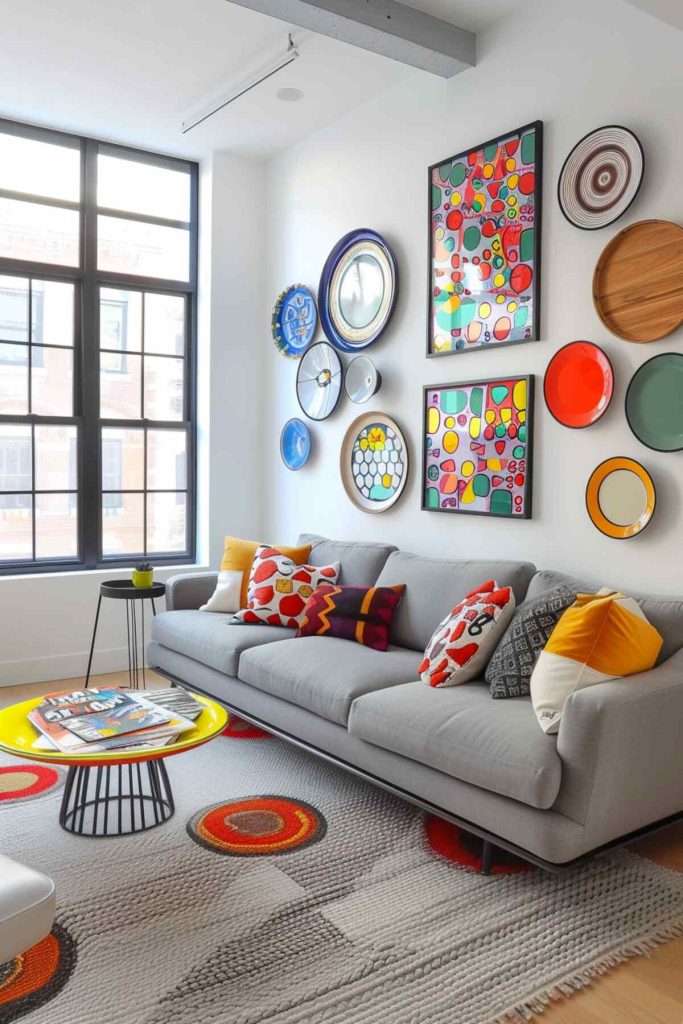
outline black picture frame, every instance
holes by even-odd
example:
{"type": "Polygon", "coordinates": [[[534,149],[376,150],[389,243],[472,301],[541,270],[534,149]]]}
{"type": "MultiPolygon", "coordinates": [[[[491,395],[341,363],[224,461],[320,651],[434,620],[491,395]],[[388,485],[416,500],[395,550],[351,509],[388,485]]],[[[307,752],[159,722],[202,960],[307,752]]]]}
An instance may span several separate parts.
{"type": "Polygon", "coordinates": [[[505,377],[490,378],[425,385],[423,389],[421,483],[421,511],[476,516],[505,520],[528,520],[532,518],[534,429],[535,375],[509,375],[505,377]],[[494,512],[448,507],[435,508],[427,504],[426,498],[427,484],[427,475],[428,399],[429,392],[480,386],[487,386],[522,381],[526,382],[527,391],[526,422],[527,431],[526,448],[526,467],[523,504],[524,512],[506,515],[494,512]]]}
{"type": "Polygon", "coordinates": [[[502,348],[540,340],[542,263],[541,256],[543,168],[543,121],[536,120],[431,164],[428,169],[427,194],[428,249],[427,264],[426,357],[431,358],[463,354],[467,352],[502,348]],[[531,287],[533,319],[529,337],[484,343],[472,343],[459,349],[435,350],[433,332],[434,266],[434,231],[432,201],[432,181],[434,171],[449,163],[468,158],[470,154],[499,144],[517,135],[521,136],[532,129],[535,133],[534,170],[535,174],[534,201],[533,279],[531,287]]]}

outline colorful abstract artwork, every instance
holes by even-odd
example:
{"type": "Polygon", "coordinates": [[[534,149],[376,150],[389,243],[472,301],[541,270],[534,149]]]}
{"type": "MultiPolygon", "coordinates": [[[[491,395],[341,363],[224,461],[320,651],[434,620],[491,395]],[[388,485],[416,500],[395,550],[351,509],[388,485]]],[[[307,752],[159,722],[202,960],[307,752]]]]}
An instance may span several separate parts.
{"type": "Polygon", "coordinates": [[[428,387],[424,388],[425,404],[425,436],[422,508],[428,510],[519,518],[531,518],[531,495],[534,376],[526,376],[428,387]]]}
{"type": "Polygon", "coordinates": [[[446,354],[538,339],[541,206],[542,122],[538,121],[429,167],[430,209],[430,301],[428,335],[428,355],[446,354]]]}

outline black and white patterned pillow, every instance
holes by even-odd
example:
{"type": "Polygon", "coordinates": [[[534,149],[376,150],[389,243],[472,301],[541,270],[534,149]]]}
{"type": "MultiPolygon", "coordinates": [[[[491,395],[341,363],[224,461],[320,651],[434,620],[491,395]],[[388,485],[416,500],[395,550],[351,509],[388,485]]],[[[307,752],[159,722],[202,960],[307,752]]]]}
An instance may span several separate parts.
{"type": "Polygon", "coordinates": [[[529,696],[531,674],[538,658],[563,613],[576,600],[576,593],[569,587],[563,584],[543,593],[533,600],[522,603],[516,611],[509,626],[495,650],[486,668],[485,679],[489,685],[491,696],[496,699],[529,696]]]}

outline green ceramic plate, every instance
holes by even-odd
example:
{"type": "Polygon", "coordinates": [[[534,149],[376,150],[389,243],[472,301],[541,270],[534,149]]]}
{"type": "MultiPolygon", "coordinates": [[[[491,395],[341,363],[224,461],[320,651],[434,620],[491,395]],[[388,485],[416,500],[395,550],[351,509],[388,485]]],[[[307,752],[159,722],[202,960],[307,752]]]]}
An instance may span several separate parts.
{"type": "Polygon", "coordinates": [[[634,435],[645,445],[654,450],[668,452],[683,450],[683,353],[663,353],[645,362],[634,374],[627,390],[625,406],[627,420],[634,435]]]}

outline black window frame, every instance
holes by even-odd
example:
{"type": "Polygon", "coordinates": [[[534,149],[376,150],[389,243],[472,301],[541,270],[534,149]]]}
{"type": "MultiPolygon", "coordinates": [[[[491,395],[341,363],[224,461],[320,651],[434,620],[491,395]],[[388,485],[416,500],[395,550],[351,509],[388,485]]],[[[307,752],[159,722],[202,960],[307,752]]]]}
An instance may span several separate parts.
{"type": "MultiPolygon", "coordinates": [[[[0,576],[101,569],[129,566],[139,558],[149,558],[157,566],[193,563],[196,557],[197,394],[198,183],[200,169],[197,162],[83,136],[0,118],[0,132],[80,150],[80,198],[74,202],[0,189],[0,196],[79,211],[79,261],[76,267],[0,257],[0,274],[51,281],[66,281],[74,283],[73,413],[71,417],[5,414],[0,411],[0,434],[4,424],[41,425],[76,425],[78,440],[77,463],[78,557],[0,561],[0,576]],[[184,387],[182,419],[178,420],[120,419],[100,418],[100,287],[182,296],[185,300],[184,387]],[[104,556],[102,532],[103,514],[102,470],[100,452],[102,427],[139,428],[146,430],[183,428],[186,433],[186,548],[181,552],[131,552],[121,556],[104,556]],[[172,227],[182,227],[189,232],[189,259],[187,282],[97,269],[97,215],[172,227]],[[97,206],[97,158],[99,153],[190,174],[190,218],[189,222],[97,206]]],[[[147,537],[147,500],[145,496],[144,538],[147,537]]],[[[35,510],[32,528],[35,539],[35,510]]]]}

